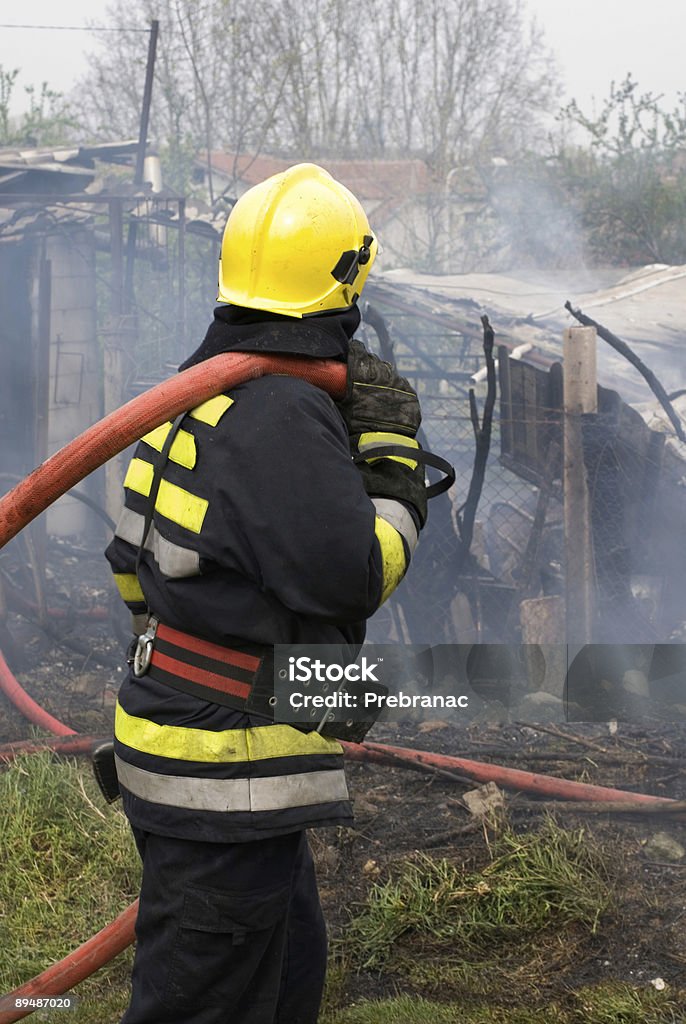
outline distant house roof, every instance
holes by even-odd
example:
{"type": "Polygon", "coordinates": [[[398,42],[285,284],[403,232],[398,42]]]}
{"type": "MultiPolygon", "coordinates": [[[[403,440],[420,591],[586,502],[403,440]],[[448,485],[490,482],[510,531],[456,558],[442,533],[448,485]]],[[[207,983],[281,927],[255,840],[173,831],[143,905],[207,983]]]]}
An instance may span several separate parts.
{"type": "MultiPolygon", "coordinates": [[[[350,190],[361,200],[386,200],[390,197],[395,197],[422,194],[430,190],[431,176],[427,164],[420,159],[402,160],[330,160],[326,158],[315,158],[315,162],[321,165],[350,190]]],[[[297,162],[294,158],[285,158],[263,155],[238,154],[223,152],[213,152],[210,157],[213,169],[250,187],[270,176],[280,172],[297,162]]]]}
{"type": "MultiPolygon", "coordinates": [[[[313,158],[315,162],[327,170],[353,193],[367,209],[376,231],[385,228],[403,204],[430,191],[432,183],[430,168],[421,159],[399,160],[330,160],[326,158],[313,158]]],[[[225,175],[229,180],[248,188],[275,174],[283,171],[298,161],[294,158],[285,158],[266,155],[235,154],[228,152],[212,152],[211,161],[213,170],[225,175]]]]}

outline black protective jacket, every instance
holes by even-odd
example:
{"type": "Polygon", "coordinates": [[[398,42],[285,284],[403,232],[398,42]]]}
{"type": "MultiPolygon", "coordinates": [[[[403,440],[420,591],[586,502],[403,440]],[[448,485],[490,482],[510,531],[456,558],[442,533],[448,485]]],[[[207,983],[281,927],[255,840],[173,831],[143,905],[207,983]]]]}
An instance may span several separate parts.
{"type": "MultiPolygon", "coordinates": [[[[125,479],[125,506],[107,554],[121,593],[133,613],[150,610],[166,625],[220,645],[239,638],[260,643],[361,643],[367,619],[381,603],[390,526],[381,524],[351,457],[346,426],[333,401],[324,392],[296,378],[269,376],[247,382],[189,412],[171,447],[156,502],[153,525],[136,575],[136,557],[142,534],[154,459],[170,425],[152,432],[138,444],[125,479]]],[[[115,747],[125,808],[133,824],[163,834],[221,841],[238,841],[315,825],[345,823],[351,819],[339,743],[283,724],[267,724],[239,712],[175,690],[154,679],[129,677],[122,686],[117,710],[115,747]]],[[[256,314],[222,308],[201,348],[184,366],[226,350],[297,352],[346,359],[347,340],[359,321],[358,311],[302,322],[273,317],[255,323],[256,314]]],[[[399,540],[392,537],[397,564],[399,540]]]]}

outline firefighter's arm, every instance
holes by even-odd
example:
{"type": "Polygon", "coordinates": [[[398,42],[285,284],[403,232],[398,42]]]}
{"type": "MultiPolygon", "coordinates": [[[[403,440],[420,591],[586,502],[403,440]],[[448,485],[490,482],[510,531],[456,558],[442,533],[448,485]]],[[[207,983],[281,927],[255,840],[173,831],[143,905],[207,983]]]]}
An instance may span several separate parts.
{"type": "Polygon", "coordinates": [[[113,573],[113,577],[121,597],[127,605],[132,617],[132,632],[137,633],[144,631],[147,614],[147,604],[136,573],[136,565],[138,549],[131,541],[125,539],[126,533],[124,526],[131,518],[131,511],[125,507],[122,511],[113,539],[106,549],[105,555],[109,562],[113,573]]]}
{"type": "Polygon", "coordinates": [[[411,454],[420,447],[415,437],[422,418],[417,395],[405,378],[399,376],[393,366],[368,352],[360,342],[352,341],[350,347],[347,394],[338,407],[348,428],[351,450],[362,477],[364,488],[374,504],[376,513],[375,530],[383,562],[383,586],[381,601],[385,600],[400,582],[408,566],[427,516],[427,497],[422,465],[411,454]],[[395,453],[377,457],[374,452],[391,446],[396,449],[395,453]]]}

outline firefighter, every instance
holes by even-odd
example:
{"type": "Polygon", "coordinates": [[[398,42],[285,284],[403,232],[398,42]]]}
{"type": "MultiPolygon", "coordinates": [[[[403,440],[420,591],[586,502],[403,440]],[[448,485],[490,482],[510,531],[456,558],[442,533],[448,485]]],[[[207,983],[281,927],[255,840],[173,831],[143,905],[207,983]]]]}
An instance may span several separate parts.
{"type": "Polygon", "coordinates": [[[225,226],[219,270],[219,305],[203,342],[182,369],[222,352],[291,353],[347,362],[347,397],[336,405],[325,392],[292,376],[265,376],[236,386],[143,437],[124,477],[125,504],[107,554],[121,594],[135,618],[136,643],[132,669],[121,687],[116,710],[115,750],[120,789],[143,865],[131,999],[123,1024],[316,1024],[325,974],[326,935],[305,829],[352,822],[340,744],[332,737],[273,720],[273,644],[361,645],[367,620],[401,581],[426,518],[426,491],[421,463],[398,454],[355,463],[351,456],[397,441],[418,451],[419,404],[407,381],[352,338],[360,322],[358,300],[378,248],[361,205],[347,189],[316,164],[299,164],[258,184],[238,199],[225,226]]]}

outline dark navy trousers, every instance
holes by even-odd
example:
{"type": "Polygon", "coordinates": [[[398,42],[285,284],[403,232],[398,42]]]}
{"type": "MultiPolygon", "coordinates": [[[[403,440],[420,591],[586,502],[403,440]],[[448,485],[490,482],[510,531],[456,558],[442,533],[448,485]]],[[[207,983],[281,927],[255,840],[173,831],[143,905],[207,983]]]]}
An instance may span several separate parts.
{"type": "Polygon", "coordinates": [[[326,935],[311,855],[304,831],[243,843],[213,843],[165,837],[133,829],[143,864],[140,906],[136,927],[137,942],[132,977],[132,1000],[120,1024],[316,1024],[325,978],[327,946],[326,935]]]}

